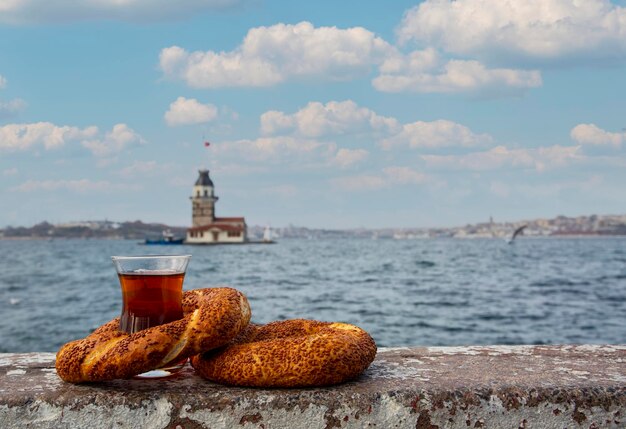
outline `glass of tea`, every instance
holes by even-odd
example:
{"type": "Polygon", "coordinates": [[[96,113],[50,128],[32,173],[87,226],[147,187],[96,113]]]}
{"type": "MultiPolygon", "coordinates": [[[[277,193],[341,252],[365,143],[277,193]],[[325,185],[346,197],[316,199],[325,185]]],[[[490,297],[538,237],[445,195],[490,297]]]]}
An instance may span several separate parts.
{"type": "MultiPolygon", "coordinates": [[[[151,255],[147,256],[111,256],[118,275],[122,292],[123,303],[120,321],[120,330],[131,334],[155,326],[167,323],[183,318],[182,301],[182,291],[184,277],[191,255],[151,255]]],[[[176,373],[185,365],[187,358],[177,362],[172,362],[165,367],[134,376],[138,378],[158,378],[167,377],[176,373]]]]}

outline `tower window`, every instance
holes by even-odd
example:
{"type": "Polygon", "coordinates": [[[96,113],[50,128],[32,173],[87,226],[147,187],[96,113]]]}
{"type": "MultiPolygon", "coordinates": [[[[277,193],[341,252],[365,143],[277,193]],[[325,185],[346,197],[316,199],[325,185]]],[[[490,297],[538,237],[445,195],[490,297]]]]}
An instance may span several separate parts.
{"type": "Polygon", "coordinates": [[[199,197],[200,197],[200,192],[198,189],[196,196],[199,197]]]}
{"type": "Polygon", "coordinates": [[[208,190],[205,189],[204,192],[204,196],[207,197],[208,195],[208,190]]]}

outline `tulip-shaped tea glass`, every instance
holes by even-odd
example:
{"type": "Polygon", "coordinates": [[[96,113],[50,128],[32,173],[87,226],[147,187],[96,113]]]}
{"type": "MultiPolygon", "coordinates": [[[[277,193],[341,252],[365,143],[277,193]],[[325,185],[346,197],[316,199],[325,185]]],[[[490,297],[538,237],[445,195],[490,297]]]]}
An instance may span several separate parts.
{"type": "MultiPolygon", "coordinates": [[[[120,321],[120,330],[131,334],[148,328],[167,323],[183,318],[182,301],[182,294],[183,282],[187,266],[191,255],[157,255],[153,256],[111,256],[117,271],[122,291],[123,303],[120,321]]],[[[136,378],[160,378],[172,375],[182,369],[187,359],[167,363],[165,367],[134,376],[136,378]]]]}

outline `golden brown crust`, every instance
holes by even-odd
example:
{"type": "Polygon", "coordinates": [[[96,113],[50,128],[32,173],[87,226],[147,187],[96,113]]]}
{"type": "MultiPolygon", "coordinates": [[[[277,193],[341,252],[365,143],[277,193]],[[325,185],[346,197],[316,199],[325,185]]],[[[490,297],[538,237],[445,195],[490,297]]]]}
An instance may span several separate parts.
{"type": "Polygon", "coordinates": [[[212,381],[227,385],[261,387],[305,387],[333,385],[358,377],[372,362],[376,354],[376,344],[368,333],[358,327],[343,323],[334,323],[298,319],[270,323],[262,326],[251,324],[233,341],[225,347],[193,357],[191,361],[194,368],[204,377],[212,381]]]}
{"type": "Polygon", "coordinates": [[[183,319],[130,334],[119,331],[119,319],[115,319],[97,329],[86,338],[65,344],[57,353],[56,364],[57,373],[63,380],[74,383],[100,381],[122,378],[128,378],[147,371],[165,366],[169,362],[176,361],[222,346],[237,336],[248,323],[250,318],[250,309],[246,297],[240,292],[231,288],[210,288],[183,292],[183,319]]]}

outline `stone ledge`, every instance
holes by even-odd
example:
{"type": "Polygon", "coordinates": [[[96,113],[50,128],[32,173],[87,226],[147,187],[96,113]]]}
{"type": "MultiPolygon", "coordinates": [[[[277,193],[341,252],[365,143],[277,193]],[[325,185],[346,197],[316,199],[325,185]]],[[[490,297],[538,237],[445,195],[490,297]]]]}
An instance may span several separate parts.
{"type": "Polygon", "coordinates": [[[55,375],[52,353],[0,354],[0,428],[24,427],[37,428],[243,428],[430,428],[626,428],[626,346],[581,346],[518,346],[398,348],[381,349],[372,365],[359,380],[334,387],[295,390],[230,388],[208,382],[196,376],[190,367],[174,378],[159,381],[125,380],[87,385],[73,385],[63,382],[55,375]]]}

